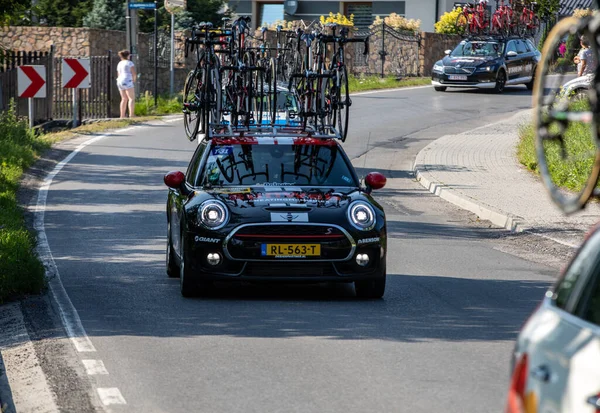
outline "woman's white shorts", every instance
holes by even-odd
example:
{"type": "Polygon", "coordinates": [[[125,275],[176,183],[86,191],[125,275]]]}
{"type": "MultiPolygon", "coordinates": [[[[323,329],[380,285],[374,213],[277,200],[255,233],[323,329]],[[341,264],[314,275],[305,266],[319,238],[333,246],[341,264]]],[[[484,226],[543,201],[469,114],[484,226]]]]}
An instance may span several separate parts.
{"type": "Polygon", "coordinates": [[[133,83],[132,79],[117,79],[117,86],[119,90],[126,90],[130,89],[134,87],[134,83],[133,83]]]}

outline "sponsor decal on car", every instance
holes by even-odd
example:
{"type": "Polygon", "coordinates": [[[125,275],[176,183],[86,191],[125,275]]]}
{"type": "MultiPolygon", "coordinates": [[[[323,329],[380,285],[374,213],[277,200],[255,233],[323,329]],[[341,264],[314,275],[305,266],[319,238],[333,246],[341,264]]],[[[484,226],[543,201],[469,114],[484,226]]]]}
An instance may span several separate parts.
{"type": "Polygon", "coordinates": [[[228,156],[233,154],[233,147],[229,146],[224,146],[222,147],[213,147],[211,151],[211,154],[217,156],[228,156]]]}
{"type": "Polygon", "coordinates": [[[529,72],[531,72],[533,66],[532,64],[528,64],[524,66],[522,65],[511,67],[508,69],[508,73],[511,74],[518,73],[522,71],[529,72]]]}
{"type": "Polygon", "coordinates": [[[213,238],[205,237],[195,236],[195,242],[210,243],[217,243],[221,241],[221,239],[217,238],[213,238]]]}
{"type": "Polygon", "coordinates": [[[380,237],[372,237],[374,238],[370,238],[360,239],[357,241],[358,246],[359,245],[367,244],[380,242],[380,237]]]}

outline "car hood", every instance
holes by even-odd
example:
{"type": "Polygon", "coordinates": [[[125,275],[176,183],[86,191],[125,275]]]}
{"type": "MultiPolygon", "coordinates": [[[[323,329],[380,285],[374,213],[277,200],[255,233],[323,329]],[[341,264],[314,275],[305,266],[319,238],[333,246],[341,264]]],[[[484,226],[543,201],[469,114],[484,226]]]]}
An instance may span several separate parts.
{"type": "Polygon", "coordinates": [[[457,57],[447,56],[442,59],[443,66],[455,66],[459,65],[466,68],[473,67],[477,67],[484,64],[496,63],[498,57],[489,56],[485,57],[469,56],[457,57]]]}

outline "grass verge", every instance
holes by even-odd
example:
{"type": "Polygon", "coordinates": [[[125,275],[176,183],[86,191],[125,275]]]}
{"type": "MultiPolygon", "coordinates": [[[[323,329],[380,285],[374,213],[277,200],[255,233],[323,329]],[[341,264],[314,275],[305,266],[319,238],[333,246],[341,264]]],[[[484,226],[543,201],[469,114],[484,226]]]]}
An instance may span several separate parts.
{"type": "MultiPolygon", "coordinates": [[[[583,187],[590,174],[593,167],[595,151],[596,149],[589,126],[583,123],[577,123],[571,122],[563,134],[564,149],[557,140],[550,140],[544,141],[544,151],[552,181],[558,186],[573,191],[580,191],[583,187]]],[[[539,167],[536,152],[536,137],[534,125],[523,125],[519,131],[520,140],[517,149],[518,161],[531,171],[539,174],[539,167]]],[[[585,110],[584,103],[576,103],[569,110],[574,111],[580,111],[585,110]]],[[[556,131],[551,128],[551,132],[556,131]]]]}
{"type": "Polygon", "coordinates": [[[35,253],[35,238],[25,227],[22,212],[19,207],[16,196],[19,180],[24,170],[31,165],[39,154],[49,147],[49,144],[37,138],[29,128],[26,121],[18,120],[13,109],[0,114],[0,303],[4,302],[7,298],[17,294],[26,294],[39,293],[45,285],[44,269],[35,253]]]}
{"type": "Polygon", "coordinates": [[[348,75],[349,89],[351,93],[371,90],[417,86],[431,85],[431,78],[427,77],[408,77],[397,81],[395,77],[389,76],[382,78],[378,76],[358,76],[348,75]]]}

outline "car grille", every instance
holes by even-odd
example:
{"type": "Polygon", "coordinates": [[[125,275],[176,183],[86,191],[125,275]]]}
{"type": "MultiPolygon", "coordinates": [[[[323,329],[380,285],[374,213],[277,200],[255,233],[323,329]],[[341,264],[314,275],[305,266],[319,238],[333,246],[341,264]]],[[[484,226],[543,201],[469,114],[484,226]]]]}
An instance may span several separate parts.
{"type": "Polygon", "coordinates": [[[453,66],[445,66],[444,69],[444,73],[447,74],[456,74],[469,75],[473,74],[476,68],[474,67],[465,67],[457,68],[453,66]]]}
{"type": "Polygon", "coordinates": [[[341,229],[335,226],[280,224],[268,224],[266,225],[250,225],[239,228],[227,241],[226,247],[231,258],[239,260],[272,260],[276,258],[261,255],[262,244],[319,244],[321,248],[321,256],[305,258],[277,258],[277,260],[295,261],[311,259],[332,260],[342,260],[348,257],[353,247],[353,242],[341,229]]]}
{"type": "Polygon", "coordinates": [[[317,262],[313,263],[299,263],[292,266],[277,263],[251,262],[246,266],[244,275],[248,276],[277,277],[316,277],[333,276],[337,275],[331,263],[321,263],[317,262]]]}

